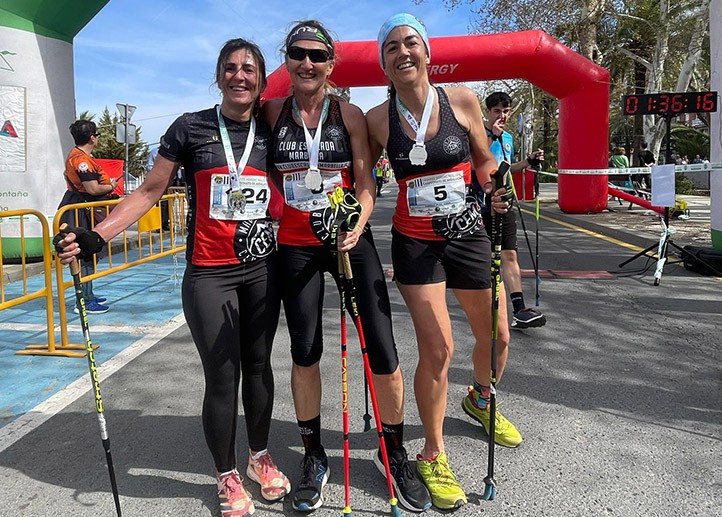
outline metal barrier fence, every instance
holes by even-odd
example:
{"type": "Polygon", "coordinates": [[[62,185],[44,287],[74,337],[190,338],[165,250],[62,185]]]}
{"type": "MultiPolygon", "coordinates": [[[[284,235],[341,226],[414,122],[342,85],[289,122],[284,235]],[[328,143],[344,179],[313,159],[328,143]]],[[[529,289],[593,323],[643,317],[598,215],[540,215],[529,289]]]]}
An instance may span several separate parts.
{"type": "MultiPolygon", "coordinates": [[[[0,260],[0,276],[3,280],[0,284],[0,311],[9,308],[34,300],[44,298],[45,300],[47,331],[47,344],[35,344],[15,353],[22,354],[45,355],[72,357],[84,357],[85,353],[77,351],[85,349],[84,345],[56,345],[54,328],[53,291],[51,269],[52,255],[48,222],[44,214],[32,209],[20,209],[0,212],[0,218],[19,217],[19,230],[21,249],[20,263],[21,267],[22,295],[8,300],[4,281],[5,275],[4,266],[0,260]],[[29,293],[27,267],[25,218],[32,215],[40,223],[42,230],[44,283],[42,288],[29,293]]],[[[0,258],[2,255],[2,242],[0,238],[0,258]]],[[[2,237],[2,228],[0,224],[0,237],[2,237]]]]}
{"type": "MultiPolygon", "coordinates": [[[[22,251],[21,270],[23,285],[23,295],[6,301],[5,283],[0,281],[0,310],[43,297],[46,301],[48,344],[29,345],[16,353],[26,355],[49,355],[71,357],[85,357],[85,344],[69,344],[65,290],[73,286],[72,279],[66,281],[63,275],[64,268],[59,259],[55,258],[55,273],[60,325],[60,343],[55,343],[55,330],[53,308],[52,261],[51,236],[47,219],[43,214],[34,210],[0,211],[0,217],[20,217],[20,231],[22,251]],[[27,271],[24,242],[25,238],[24,216],[35,215],[42,227],[44,288],[28,294],[27,271]]],[[[90,281],[148,262],[186,250],[186,199],[184,193],[167,194],[133,226],[109,241],[106,248],[108,267],[99,271],[97,258],[93,257],[93,274],[82,277],[82,281],[90,281]],[[164,220],[161,209],[163,204],[168,205],[168,220],[164,220]]],[[[98,213],[107,215],[121,199],[68,205],[59,209],[54,218],[52,235],[57,234],[64,214],[72,212],[70,220],[77,226],[82,217],[87,216],[93,227],[98,213]]],[[[4,278],[3,267],[0,262],[0,278],[4,278]]],[[[2,245],[0,240],[0,257],[2,250],[2,245]]]]}

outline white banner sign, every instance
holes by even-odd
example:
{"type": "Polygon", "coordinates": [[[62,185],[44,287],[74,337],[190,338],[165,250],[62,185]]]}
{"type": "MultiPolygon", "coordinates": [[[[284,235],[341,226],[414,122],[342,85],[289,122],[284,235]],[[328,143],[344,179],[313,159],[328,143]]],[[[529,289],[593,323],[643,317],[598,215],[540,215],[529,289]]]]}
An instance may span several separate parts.
{"type": "Polygon", "coordinates": [[[27,171],[26,152],[26,97],[25,88],[21,87],[0,85],[0,173],[11,172],[23,172],[27,171]]]}

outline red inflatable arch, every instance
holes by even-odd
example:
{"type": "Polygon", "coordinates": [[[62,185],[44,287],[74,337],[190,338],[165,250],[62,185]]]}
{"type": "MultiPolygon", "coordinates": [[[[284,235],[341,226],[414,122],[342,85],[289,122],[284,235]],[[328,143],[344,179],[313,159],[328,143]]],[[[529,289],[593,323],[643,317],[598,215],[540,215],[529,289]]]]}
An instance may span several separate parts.
{"type": "MultiPolygon", "coordinates": [[[[609,88],[609,72],[593,63],[541,31],[526,31],[517,33],[430,38],[433,53],[428,75],[433,83],[445,83],[517,78],[526,80],[559,99],[559,168],[567,170],[576,169],[606,169],[608,160],[609,88]]],[[[339,87],[386,86],[387,80],[379,65],[376,41],[357,42],[339,42],[336,47],[338,59],[331,79],[339,87]]],[[[591,175],[560,174],[558,188],[558,202],[561,209],[568,213],[599,213],[607,207],[607,174],[591,175]]],[[[290,93],[290,79],[283,64],[269,76],[264,98],[284,97],[290,93]]]]}

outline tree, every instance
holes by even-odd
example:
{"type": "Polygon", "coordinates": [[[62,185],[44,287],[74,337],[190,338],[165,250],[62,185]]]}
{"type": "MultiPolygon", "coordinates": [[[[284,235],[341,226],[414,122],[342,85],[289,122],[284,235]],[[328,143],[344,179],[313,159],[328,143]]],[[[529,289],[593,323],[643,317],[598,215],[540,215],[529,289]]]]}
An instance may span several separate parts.
{"type": "MultiPolygon", "coordinates": [[[[703,60],[709,48],[708,23],[710,0],[442,0],[449,10],[467,3],[477,18],[471,33],[492,33],[536,29],[541,29],[594,62],[610,70],[611,77],[610,118],[612,143],[630,147],[645,139],[656,156],[664,135],[664,117],[646,116],[628,120],[620,115],[619,98],[628,93],[653,93],[661,91],[686,91],[691,84],[697,89],[706,89],[709,83],[709,59],[703,60]]],[[[543,117],[556,117],[556,102],[544,101],[545,94],[529,96],[537,90],[519,87],[513,94],[516,103],[534,102],[534,111],[541,114],[545,145],[554,130],[552,122],[543,117]]]]}
{"type": "MultiPolygon", "coordinates": [[[[94,150],[94,156],[100,158],[125,160],[125,145],[116,141],[115,137],[116,125],[122,123],[122,119],[116,114],[111,115],[106,106],[98,124],[98,131],[101,136],[94,150]]],[[[149,149],[147,144],[142,139],[140,125],[136,130],[136,144],[129,145],[129,157],[128,170],[131,175],[138,178],[144,176],[149,149]]]]}

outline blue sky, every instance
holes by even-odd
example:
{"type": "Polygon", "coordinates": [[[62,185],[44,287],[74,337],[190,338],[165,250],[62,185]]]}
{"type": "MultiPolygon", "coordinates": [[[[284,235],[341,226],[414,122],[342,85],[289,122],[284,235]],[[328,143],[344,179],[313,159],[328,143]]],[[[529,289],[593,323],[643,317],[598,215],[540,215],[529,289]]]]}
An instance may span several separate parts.
{"type": "MultiPolygon", "coordinates": [[[[173,0],[112,0],[76,37],[74,43],[76,106],[77,112],[88,111],[100,115],[105,106],[114,112],[116,103],[126,103],[138,107],[131,121],[142,127],[144,141],[154,144],[179,114],[211,107],[220,99],[212,80],[215,63],[219,49],[226,40],[235,37],[251,39],[261,47],[266,58],[269,73],[283,63],[279,50],[290,22],[310,18],[319,19],[343,41],[374,40],[381,24],[390,16],[398,12],[410,12],[423,19],[431,37],[467,34],[474,18],[467,3],[449,11],[442,0],[428,0],[417,6],[410,0],[375,0],[367,1],[329,0],[322,2],[305,2],[288,0],[193,0],[180,2],[173,0]]],[[[352,102],[367,110],[385,99],[385,88],[358,88],[352,90],[352,102]]]]}

